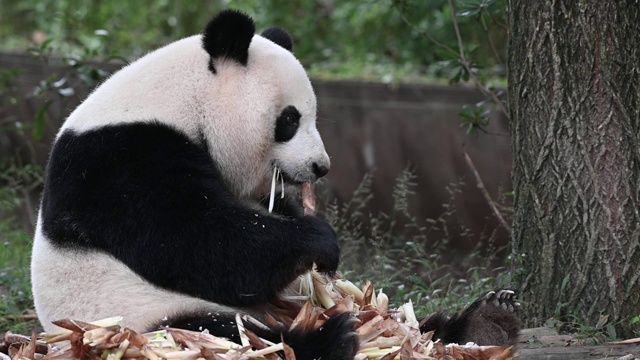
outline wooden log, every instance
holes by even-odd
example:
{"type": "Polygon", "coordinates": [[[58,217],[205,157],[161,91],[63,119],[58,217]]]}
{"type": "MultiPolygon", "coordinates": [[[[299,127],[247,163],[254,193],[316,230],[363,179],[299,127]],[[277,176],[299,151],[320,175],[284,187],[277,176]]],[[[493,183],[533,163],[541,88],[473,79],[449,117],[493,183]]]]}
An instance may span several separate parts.
{"type": "Polygon", "coordinates": [[[572,360],[577,359],[602,360],[631,359],[640,359],[640,345],[603,345],[599,346],[581,346],[553,347],[530,349],[519,349],[520,356],[517,358],[520,360],[572,360]],[[634,357],[625,357],[631,355],[634,357]]]}

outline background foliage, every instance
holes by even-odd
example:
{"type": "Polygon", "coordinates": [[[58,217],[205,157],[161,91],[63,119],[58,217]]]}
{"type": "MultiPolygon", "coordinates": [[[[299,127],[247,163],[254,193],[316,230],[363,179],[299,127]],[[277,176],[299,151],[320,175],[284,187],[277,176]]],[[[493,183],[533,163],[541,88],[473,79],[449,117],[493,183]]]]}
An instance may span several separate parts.
{"type": "MultiPolygon", "coordinates": [[[[296,54],[313,75],[327,77],[358,77],[397,81],[426,76],[432,79],[447,75],[447,68],[452,58],[439,47],[425,38],[425,33],[444,44],[453,44],[457,40],[451,22],[451,10],[446,0],[370,0],[348,1],[326,0],[292,1],[285,0],[185,1],[158,0],[152,1],[33,0],[0,0],[0,36],[3,40],[0,51],[23,51],[36,39],[40,43],[44,37],[50,42],[50,51],[58,54],[87,53],[136,58],[150,50],[182,37],[199,33],[211,16],[224,8],[240,9],[254,17],[258,30],[275,25],[288,29],[294,37],[296,54]]],[[[456,4],[461,28],[465,36],[465,45],[480,66],[491,69],[494,74],[503,74],[501,56],[495,57],[495,51],[503,55],[506,42],[506,27],[494,25],[504,23],[506,0],[458,0],[456,4]]]]}

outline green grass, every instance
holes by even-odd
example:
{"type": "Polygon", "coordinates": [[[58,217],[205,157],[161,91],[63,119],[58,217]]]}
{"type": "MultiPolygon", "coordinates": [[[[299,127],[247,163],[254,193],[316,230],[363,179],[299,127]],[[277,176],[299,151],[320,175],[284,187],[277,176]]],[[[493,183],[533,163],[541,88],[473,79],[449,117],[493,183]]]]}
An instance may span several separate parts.
{"type": "Polygon", "coordinates": [[[27,321],[21,320],[20,316],[28,313],[33,307],[30,279],[30,257],[32,238],[30,232],[21,227],[16,219],[15,215],[20,208],[26,204],[25,195],[41,185],[43,169],[39,166],[24,165],[19,162],[4,161],[0,165],[0,334],[4,331],[10,331],[18,333],[29,333],[33,330],[39,328],[37,321],[27,321]]]}
{"type": "Polygon", "coordinates": [[[20,316],[26,314],[28,310],[33,309],[33,304],[30,281],[29,268],[31,245],[32,240],[30,235],[15,226],[11,219],[0,220],[0,245],[2,249],[0,253],[0,331],[10,331],[18,333],[28,333],[37,326],[37,322],[20,320],[20,316]]]}
{"type": "Polygon", "coordinates": [[[398,176],[395,187],[391,189],[395,202],[393,208],[378,214],[370,214],[367,210],[367,205],[372,198],[370,187],[373,179],[371,175],[366,175],[350,201],[341,205],[334,204],[327,206],[326,217],[332,222],[339,236],[343,253],[341,270],[347,279],[360,284],[368,280],[389,295],[391,304],[398,306],[410,300],[414,303],[417,315],[423,316],[438,311],[458,311],[488,291],[512,286],[510,273],[503,268],[492,270],[489,264],[494,259],[481,257],[479,249],[462,257],[463,261],[454,266],[449,265],[447,257],[451,251],[446,241],[431,239],[435,227],[441,230],[445,227],[447,218],[455,216],[453,197],[460,194],[455,190],[455,183],[450,190],[452,204],[443,204],[443,213],[438,219],[428,219],[426,227],[409,212],[409,205],[415,185],[415,178],[408,169],[398,176]]]}

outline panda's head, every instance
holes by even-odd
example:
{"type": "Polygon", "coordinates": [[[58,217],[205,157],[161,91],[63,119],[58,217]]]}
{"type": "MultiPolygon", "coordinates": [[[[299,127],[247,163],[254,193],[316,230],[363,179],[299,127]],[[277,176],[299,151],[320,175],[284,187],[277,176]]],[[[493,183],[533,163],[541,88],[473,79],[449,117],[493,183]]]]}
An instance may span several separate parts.
{"type": "Polygon", "coordinates": [[[292,40],[286,32],[278,28],[271,28],[256,36],[253,20],[242,13],[230,10],[221,13],[209,22],[202,36],[202,46],[208,55],[208,82],[199,105],[202,111],[201,129],[213,158],[217,161],[223,175],[237,194],[241,196],[256,196],[264,194],[272,177],[274,166],[278,168],[285,182],[292,184],[315,181],[328,172],[330,161],[316,127],[316,100],[310,81],[302,66],[292,53],[292,40]]]}

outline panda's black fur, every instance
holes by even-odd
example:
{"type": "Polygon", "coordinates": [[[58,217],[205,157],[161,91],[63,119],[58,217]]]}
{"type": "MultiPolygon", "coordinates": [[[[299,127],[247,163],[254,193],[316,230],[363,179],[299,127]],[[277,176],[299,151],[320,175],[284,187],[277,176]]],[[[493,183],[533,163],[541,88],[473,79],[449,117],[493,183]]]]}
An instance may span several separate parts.
{"type": "MultiPolygon", "coordinates": [[[[179,126],[178,119],[140,118],[124,121],[100,120],[94,126],[80,114],[58,134],[51,153],[36,235],[32,266],[35,302],[44,322],[58,316],[86,316],[78,320],[93,320],[88,316],[121,315],[120,311],[129,311],[131,326],[142,332],[166,325],[196,330],[208,329],[210,333],[238,341],[235,312],[257,313],[300,275],[316,265],[319,271],[334,272],[338,266],[340,255],[335,232],[328,223],[314,216],[304,216],[299,205],[285,201],[277,205],[275,215],[265,212],[267,201],[239,195],[243,188],[231,182],[225,171],[234,159],[214,128],[206,128],[208,122],[220,122],[215,113],[179,126]],[[96,282],[105,279],[104,283],[85,284],[83,274],[96,282]],[[93,287],[106,286],[105,298],[93,287]],[[123,284],[121,298],[117,293],[119,284],[123,284]],[[164,311],[163,300],[172,305],[164,311]],[[212,153],[225,157],[224,163],[212,153]],[[150,299],[142,299],[148,291],[150,299]]],[[[460,314],[449,319],[440,313],[424,320],[421,331],[436,330],[435,336],[446,342],[515,345],[519,324],[512,292],[501,291],[485,295],[460,314]]],[[[202,47],[209,56],[202,65],[212,77],[224,76],[230,65],[241,74],[251,61],[249,48],[255,39],[253,20],[239,12],[226,10],[208,24],[202,37],[202,47]]],[[[328,169],[328,159],[309,116],[315,116],[315,97],[296,106],[286,103],[276,109],[265,107],[273,116],[268,143],[284,147],[294,140],[320,148],[298,171],[283,171],[283,179],[292,186],[326,175],[328,169]],[[308,140],[295,140],[306,130],[308,140]]],[[[298,359],[353,359],[358,348],[358,338],[353,330],[355,321],[349,314],[331,317],[320,330],[310,333],[280,329],[265,330],[250,324],[244,324],[265,339],[276,342],[283,338],[294,350],[298,359]]],[[[283,29],[272,28],[261,35],[290,52],[293,41],[283,29]]],[[[290,150],[280,150],[285,160],[276,157],[267,165],[287,168],[290,156],[298,156],[298,144],[290,150]]],[[[110,105],[93,96],[87,111],[110,105]]],[[[124,98],[122,114],[134,111],[124,98]]],[[[254,46],[274,52],[265,42],[254,46]]],[[[242,144],[242,139],[234,139],[230,144],[242,144]]]]}
{"type": "Polygon", "coordinates": [[[238,203],[233,194],[227,189],[214,161],[209,157],[205,146],[194,143],[180,132],[158,123],[151,122],[109,126],[77,135],[68,129],[58,138],[51,154],[42,208],[43,230],[54,244],[60,247],[98,249],[112,255],[148,281],[160,287],[218,303],[235,306],[250,306],[266,303],[315,263],[321,271],[335,271],[339,261],[339,252],[334,231],[328,223],[311,216],[286,219],[263,215],[238,203]],[[127,241],[133,234],[137,241],[127,241]]]}

